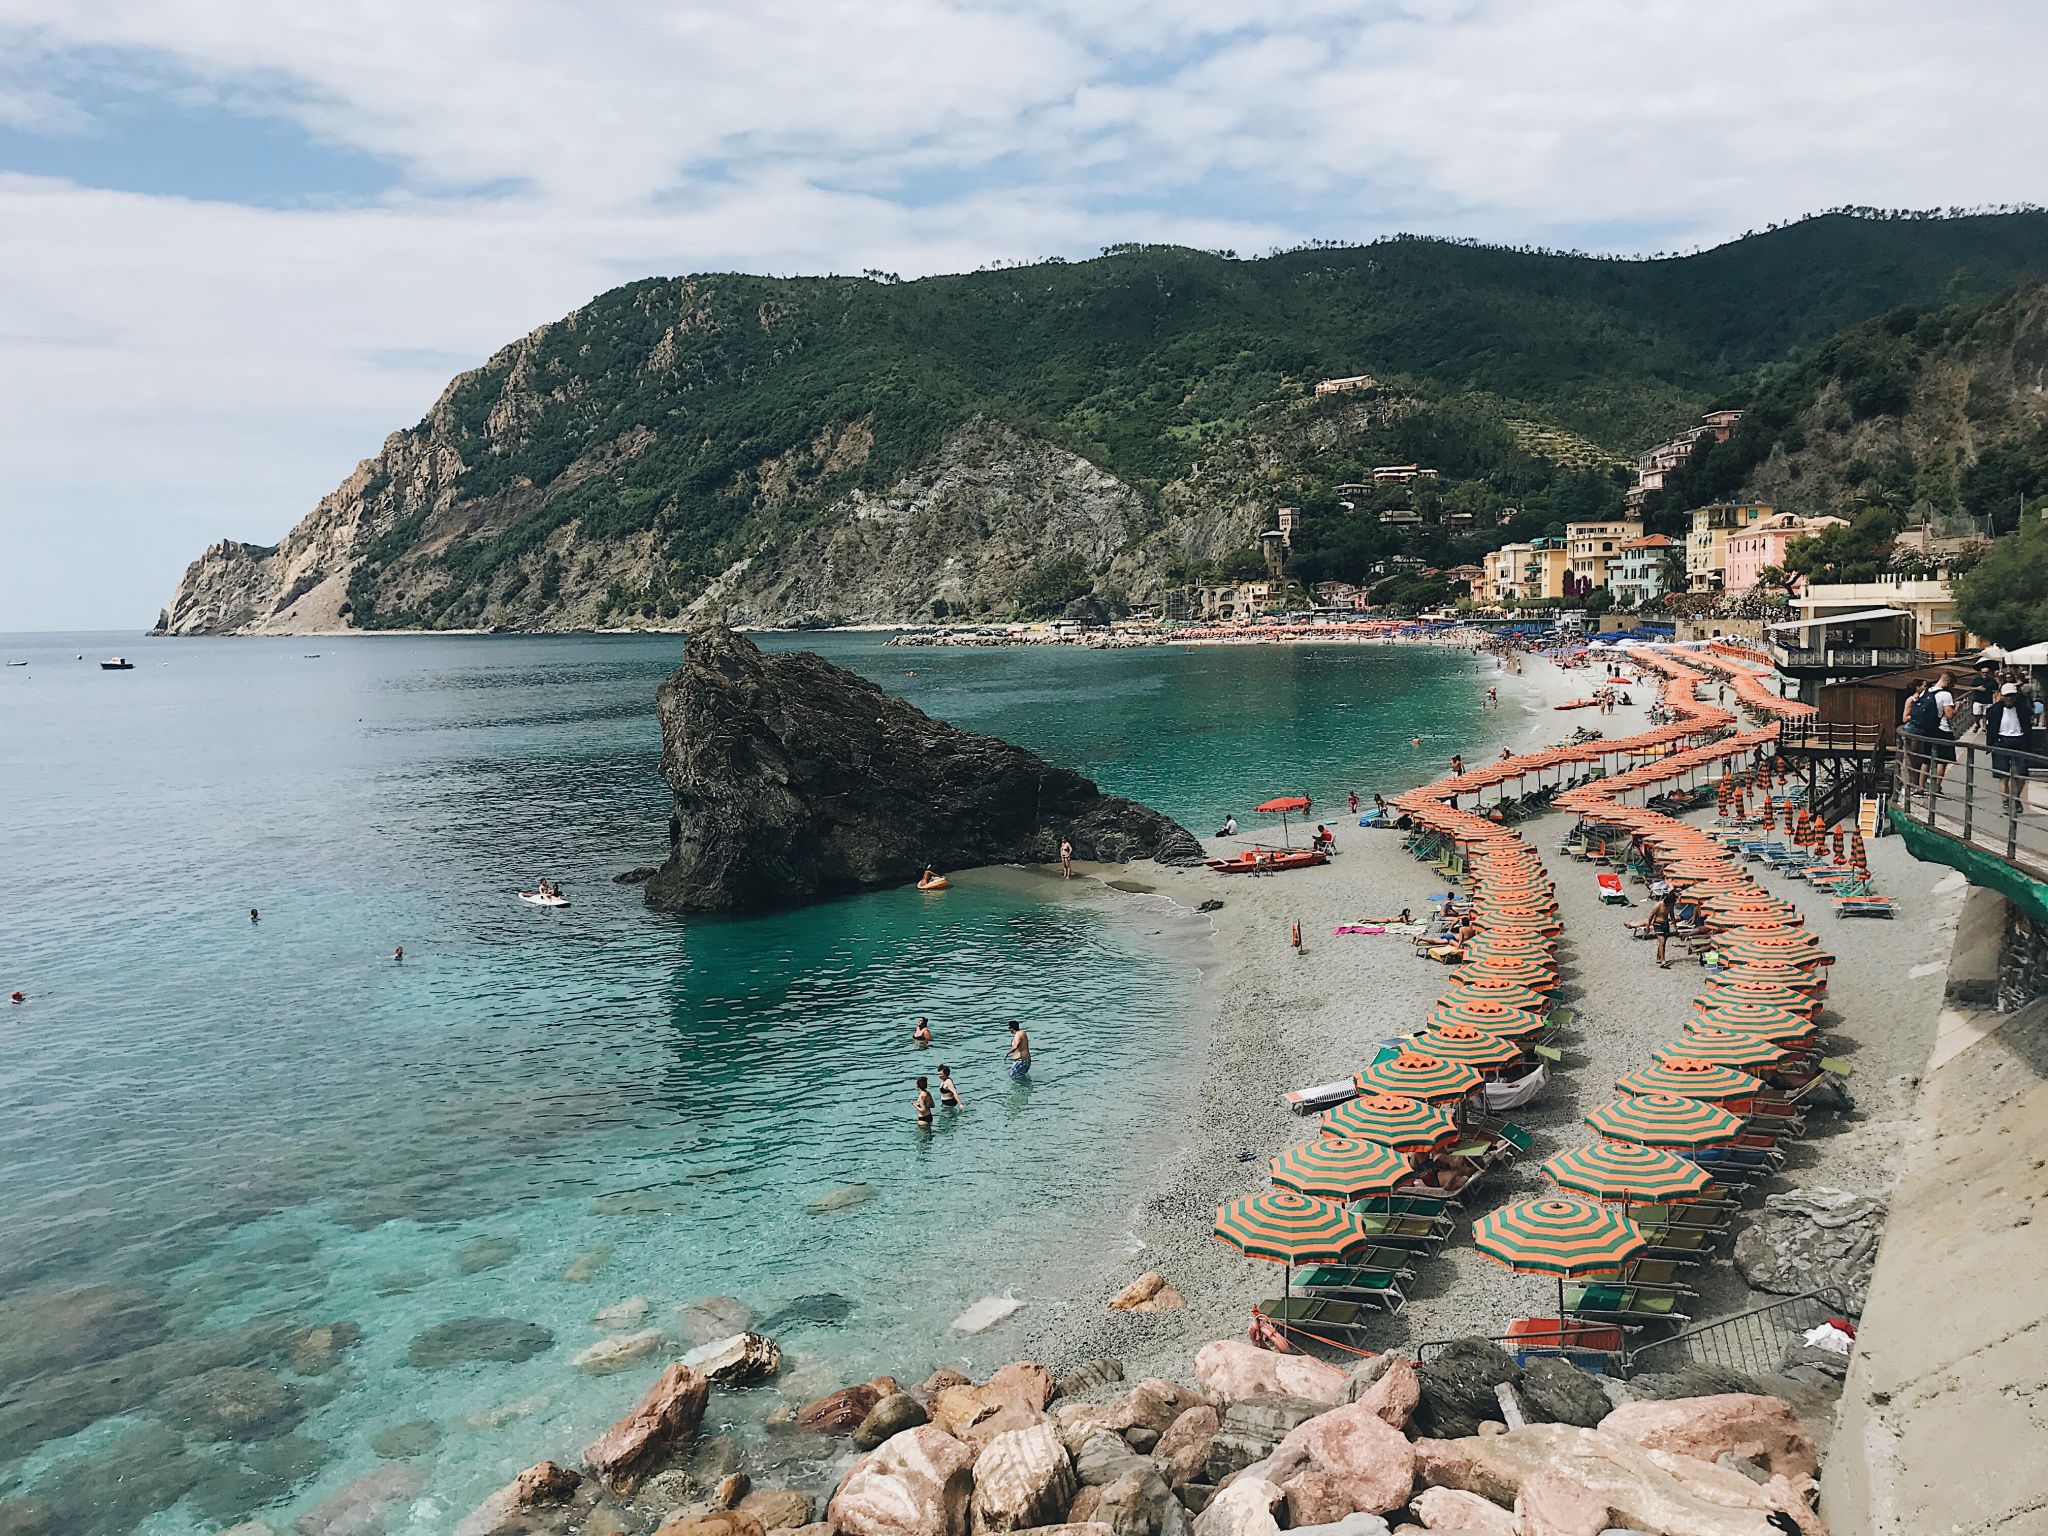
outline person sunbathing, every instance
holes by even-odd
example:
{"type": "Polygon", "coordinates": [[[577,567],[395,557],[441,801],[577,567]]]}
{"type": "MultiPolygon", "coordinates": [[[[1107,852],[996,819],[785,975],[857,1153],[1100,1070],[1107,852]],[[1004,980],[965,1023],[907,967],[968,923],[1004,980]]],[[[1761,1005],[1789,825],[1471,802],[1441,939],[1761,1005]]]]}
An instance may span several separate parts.
{"type": "Polygon", "coordinates": [[[1471,1183],[1478,1170],[1470,1160],[1455,1154],[1429,1154],[1415,1166],[1414,1176],[1406,1187],[1420,1193],[1439,1195],[1454,1195],[1471,1183]]]}

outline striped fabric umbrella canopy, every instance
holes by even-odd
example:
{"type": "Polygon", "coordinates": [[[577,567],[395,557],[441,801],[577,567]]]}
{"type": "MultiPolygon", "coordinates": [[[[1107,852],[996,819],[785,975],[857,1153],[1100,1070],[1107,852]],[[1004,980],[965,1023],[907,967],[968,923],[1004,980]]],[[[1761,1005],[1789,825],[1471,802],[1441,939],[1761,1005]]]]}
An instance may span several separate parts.
{"type": "Polygon", "coordinates": [[[1345,1201],[1389,1193],[1412,1175],[1411,1158],[1381,1143],[1350,1137],[1318,1135],[1279,1154],[1272,1161],[1270,1176],[1274,1185],[1305,1195],[1345,1201]]]}
{"type": "Polygon", "coordinates": [[[1402,1094],[1374,1094],[1347,1101],[1324,1115],[1321,1128],[1325,1134],[1360,1138],[1378,1142],[1406,1152],[1434,1147],[1457,1136],[1457,1127],[1449,1114],[1431,1103],[1402,1094]]]}
{"type": "Polygon", "coordinates": [[[1355,1080],[1364,1094],[1386,1093],[1433,1101],[1460,1099],[1481,1087],[1482,1078],[1475,1068],[1437,1056],[1411,1052],[1371,1064],[1356,1075],[1355,1080]]]}
{"type": "Polygon", "coordinates": [[[1746,979],[1764,980],[1797,987],[1814,997],[1826,990],[1825,974],[1820,968],[1797,958],[1765,958],[1752,954],[1737,958],[1723,954],[1723,967],[1716,978],[1723,980],[1746,979]]]}
{"type": "Polygon", "coordinates": [[[1361,1217],[1340,1203],[1282,1191],[1268,1191],[1231,1200],[1217,1209],[1214,1235],[1251,1257],[1286,1263],[1342,1263],[1373,1241],[1361,1217]]]}
{"type": "Polygon", "coordinates": [[[1479,1252],[1517,1272],[1568,1277],[1611,1274],[1647,1248],[1647,1241],[1633,1220],[1595,1201],[1560,1197],[1540,1197],[1509,1203],[1487,1213],[1474,1223],[1473,1242],[1479,1252]]]}
{"type": "Polygon", "coordinates": [[[1491,932],[1482,929],[1468,945],[1468,954],[1489,959],[1524,960],[1548,967],[1553,957],[1553,939],[1545,935],[1491,932]]]}
{"type": "Polygon", "coordinates": [[[1714,1101],[1749,1097],[1759,1091],[1759,1082],[1754,1076],[1736,1069],[1691,1057],[1679,1056],[1630,1072],[1616,1082],[1617,1091],[1627,1094],[1675,1093],[1692,1098],[1714,1101]]]}
{"type": "Polygon", "coordinates": [[[1709,979],[1702,989],[1698,1002],[1700,1007],[1719,1007],[1731,1004],[1767,1004],[1789,1009],[1810,1018],[1816,1010],[1815,1000],[1808,992],[1785,982],[1757,977],[1717,975],[1709,979]]]}
{"type": "Polygon", "coordinates": [[[1740,1068],[1767,1068],[1776,1065],[1791,1053],[1782,1046],[1757,1034],[1708,1026],[1689,1030],[1682,1039],[1659,1047],[1651,1054],[1654,1061],[1664,1062],[1680,1057],[1740,1068]]]}
{"type": "Polygon", "coordinates": [[[1790,1035],[1774,1033],[1771,1038],[1798,1038],[1812,1032],[1814,1027],[1810,1006],[1806,1009],[1779,1003],[1740,1001],[1709,1001],[1695,1005],[1695,1017],[1699,1023],[1713,1027],[1731,1029],[1790,1031],[1790,1035]]]}
{"type": "Polygon", "coordinates": [[[1544,1173],[1563,1189],[1598,1200],[1647,1201],[1680,1200],[1697,1197],[1712,1185],[1712,1177],[1697,1164],[1662,1149],[1630,1143],[1599,1140],[1554,1154],[1541,1165],[1544,1173]]]}
{"type": "Polygon", "coordinates": [[[1522,983],[1501,979],[1483,978],[1454,984],[1445,991],[1440,1001],[1444,1003],[1492,1003],[1531,1012],[1541,1011],[1546,1005],[1543,995],[1522,983]]]}
{"type": "Polygon", "coordinates": [[[1448,994],[1431,1007],[1426,1017],[1427,1028],[1441,1029],[1459,1026],[1487,1029],[1507,1036],[1527,1031],[1532,1020],[1536,1029],[1544,1027],[1543,1017],[1534,1010],[1488,1000],[1467,1001],[1454,998],[1448,994]]]}
{"type": "Polygon", "coordinates": [[[1520,981],[1538,990],[1546,990],[1554,980],[1554,965],[1544,961],[1500,956],[1469,959],[1451,973],[1453,982],[1485,977],[1520,981]]]}
{"type": "Polygon", "coordinates": [[[1728,933],[1718,946],[1726,957],[1733,959],[1752,957],[1764,959],[1789,959],[1807,964],[1824,963],[1833,959],[1811,934],[1800,931],[1763,932],[1737,931],[1728,933]]]}
{"type": "Polygon", "coordinates": [[[1522,1050],[1507,1037],[1469,1024],[1450,1024],[1424,1032],[1415,1042],[1416,1050],[1450,1062],[1462,1063],[1477,1069],[1506,1065],[1521,1058],[1522,1050]]]}
{"type": "Polygon", "coordinates": [[[1585,1117],[1585,1123],[1606,1138],[1656,1147],[1702,1147],[1734,1141],[1745,1129],[1742,1118],[1703,1100],[1670,1093],[1651,1093],[1640,1095],[1624,1095],[1595,1109],[1585,1117]]]}

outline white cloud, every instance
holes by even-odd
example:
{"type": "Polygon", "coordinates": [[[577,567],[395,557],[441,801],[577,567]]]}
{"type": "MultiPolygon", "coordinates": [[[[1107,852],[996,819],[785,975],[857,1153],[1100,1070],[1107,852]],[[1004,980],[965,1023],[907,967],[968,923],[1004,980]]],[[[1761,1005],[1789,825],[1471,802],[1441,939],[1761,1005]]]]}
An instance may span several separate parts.
{"type": "Polygon", "coordinates": [[[390,162],[400,189],[368,206],[270,210],[0,177],[0,454],[0,628],[152,613],[187,558],[221,533],[274,538],[391,429],[416,419],[450,370],[630,276],[697,269],[940,271],[1143,238],[1252,250],[1310,235],[1364,238],[1400,227],[1563,244],[1622,227],[1654,247],[1711,239],[1832,203],[1951,204],[2041,196],[2031,108],[2045,28],[2033,0],[1983,0],[1942,10],[1910,0],[1736,0],[1710,13],[1669,0],[1030,0],[590,0],[474,0],[458,7],[352,0],[297,6],[242,0],[0,0],[0,125],[49,133],[87,132],[110,93],[146,117],[152,92],[209,98],[390,162]],[[82,537],[116,546],[88,565],[82,537]]]}

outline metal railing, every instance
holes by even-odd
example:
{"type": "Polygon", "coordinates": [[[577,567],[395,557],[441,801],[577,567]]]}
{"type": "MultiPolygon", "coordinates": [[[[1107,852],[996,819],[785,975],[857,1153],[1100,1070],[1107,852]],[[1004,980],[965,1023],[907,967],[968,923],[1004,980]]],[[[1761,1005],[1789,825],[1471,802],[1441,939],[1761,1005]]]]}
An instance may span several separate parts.
{"type": "Polygon", "coordinates": [[[1631,1350],[1625,1360],[1625,1373],[1632,1375],[1644,1370],[1667,1370],[1682,1364],[1711,1365],[1759,1376],[1776,1372],[1786,1355],[1804,1334],[1832,1316],[1853,1317],[1845,1297],[1837,1288],[1827,1287],[1790,1297],[1690,1328],[1631,1350]]]}
{"type": "Polygon", "coordinates": [[[1907,648],[1852,646],[1821,648],[1799,648],[1771,642],[1771,656],[1780,668],[1823,669],[1838,671],[1879,670],[1904,670],[1920,665],[1925,659],[1917,649],[1907,648]]]}
{"type": "Polygon", "coordinates": [[[1901,734],[1892,806],[1907,819],[2003,860],[2036,879],[2048,879],[2048,756],[1998,749],[1984,743],[1901,734]],[[2030,793],[2040,797],[2039,808],[2028,801],[2030,793]]]}

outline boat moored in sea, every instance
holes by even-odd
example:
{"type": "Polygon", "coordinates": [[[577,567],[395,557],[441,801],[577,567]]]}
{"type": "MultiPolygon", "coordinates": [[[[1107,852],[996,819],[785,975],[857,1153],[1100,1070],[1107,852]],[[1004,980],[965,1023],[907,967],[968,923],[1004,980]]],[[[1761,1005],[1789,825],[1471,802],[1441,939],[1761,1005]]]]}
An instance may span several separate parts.
{"type": "Polygon", "coordinates": [[[113,656],[99,663],[101,670],[133,670],[134,664],[123,656],[113,656]]]}

